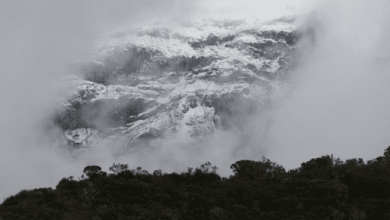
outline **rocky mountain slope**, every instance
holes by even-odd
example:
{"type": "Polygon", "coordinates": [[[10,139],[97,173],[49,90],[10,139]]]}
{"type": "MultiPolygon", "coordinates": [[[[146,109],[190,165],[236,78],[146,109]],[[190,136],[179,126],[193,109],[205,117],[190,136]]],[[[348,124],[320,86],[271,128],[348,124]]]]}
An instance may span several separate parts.
{"type": "Polygon", "coordinates": [[[113,144],[125,148],[137,147],[137,143],[143,143],[172,135],[189,141],[193,141],[212,133],[217,129],[225,130],[241,126],[253,114],[260,111],[268,104],[276,99],[292,64],[292,55],[297,42],[297,36],[287,22],[279,21],[253,26],[246,25],[242,22],[214,22],[210,21],[172,28],[156,25],[136,31],[119,33],[98,50],[95,57],[78,63],[83,74],[67,76],[66,82],[74,92],[65,105],[55,116],[55,124],[63,130],[65,139],[70,146],[81,147],[91,146],[101,138],[112,140],[113,144]]]}

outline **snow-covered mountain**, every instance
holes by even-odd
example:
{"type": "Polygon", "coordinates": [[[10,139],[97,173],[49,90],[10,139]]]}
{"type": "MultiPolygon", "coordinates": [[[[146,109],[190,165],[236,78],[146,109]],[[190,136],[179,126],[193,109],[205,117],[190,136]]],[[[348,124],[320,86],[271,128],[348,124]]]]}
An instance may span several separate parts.
{"type": "Polygon", "coordinates": [[[260,111],[268,104],[276,99],[292,64],[292,55],[297,42],[297,37],[288,20],[279,19],[272,22],[255,25],[248,25],[242,21],[209,21],[174,27],[155,25],[136,31],[119,33],[112,37],[110,41],[101,46],[93,58],[76,63],[80,66],[82,74],[68,76],[65,80],[74,92],[65,105],[55,116],[55,123],[64,131],[64,137],[70,145],[78,147],[91,145],[101,138],[112,140],[113,144],[125,148],[130,148],[144,142],[158,139],[170,135],[191,141],[212,133],[217,129],[226,130],[240,126],[253,114],[260,111]]]}

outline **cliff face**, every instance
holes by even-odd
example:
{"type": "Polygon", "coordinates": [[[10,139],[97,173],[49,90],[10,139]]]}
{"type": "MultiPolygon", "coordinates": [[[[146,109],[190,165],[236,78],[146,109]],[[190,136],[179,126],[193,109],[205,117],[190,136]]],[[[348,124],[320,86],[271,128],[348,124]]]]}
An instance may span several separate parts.
{"type": "Polygon", "coordinates": [[[241,126],[253,114],[260,111],[277,97],[292,64],[292,56],[298,37],[287,24],[278,23],[248,27],[239,22],[222,23],[210,22],[183,27],[170,28],[159,26],[152,26],[136,32],[122,33],[115,36],[98,50],[95,57],[78,63],[82,74],[67,77],[66,81],[73,89],[74,93],[61,111],[57,113],[54,119],[56,123],[64,132],[64,138],[73,146],[89,146],[100,137],[111,138],[115,144],[125,148],[135,145],[138,140],[151,140],[163,137],[168,134],[176,134],[191,141],[212,133],[217,129],[223,130],[241,126]]]}

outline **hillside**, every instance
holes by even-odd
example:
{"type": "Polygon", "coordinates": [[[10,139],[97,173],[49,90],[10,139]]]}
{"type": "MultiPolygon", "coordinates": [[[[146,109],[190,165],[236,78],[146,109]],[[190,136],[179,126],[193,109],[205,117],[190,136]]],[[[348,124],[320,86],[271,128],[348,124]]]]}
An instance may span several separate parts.
{"type": "Polygon", "coordinates": [[[364,163],[363,159],[351,159],[344,161],[329,155],[316,158],[301,164],[299,168],[287,171],[281,166],[263,157],[260,161],[241,160],[231,165],[234,174],[227,178],[218,176],[218,168],[207,162],[196,169],[188,168],[188,172],[178,173],[165,173],[158,169],[151,174],[139,167],[130,171],[126,164],[114,164],[110,167],[111,173],[102,172],[99,166],[89,166],[84,169],[84,175],[77,180],[73,177],[63,178],[55,188],[42,188],[31,190],[24,190],[6,199],[0,206],[0,216],[5,220],[18,219],[92,219],[96,220],[121,219],[312,219],[369,220],[390,219],[390,148],[385,149],[384,155],[364,163]]]}

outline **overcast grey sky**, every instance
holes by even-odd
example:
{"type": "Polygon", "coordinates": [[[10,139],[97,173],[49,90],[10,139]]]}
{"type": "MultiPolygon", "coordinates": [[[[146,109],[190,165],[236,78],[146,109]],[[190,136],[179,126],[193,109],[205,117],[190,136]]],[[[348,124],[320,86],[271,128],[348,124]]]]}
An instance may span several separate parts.
{"type": "Polygon", "coordinates": [[[301,28],[313,27],[317,37],[314,46],[305,48],[307,53],[302,64],[295,73],[297,78],[292,91],[279,108],[273,112],[275,121],[269,133],[273,142],[269,157],[289,168],[297,167],[303,162],[311,158],[333,153],[337,157],[344,159],[359,157],[369,159],[382,155],[385,148],[390,145],[390,98],[389,45],[389,17],[390,5],[388,0],[361,1],[349,0],[341,1],[322,1],[317,6],[307,17],[301,20],[301,28]],[[377,62],[380,57],[387,57],[387,62],[377,62]]]}

